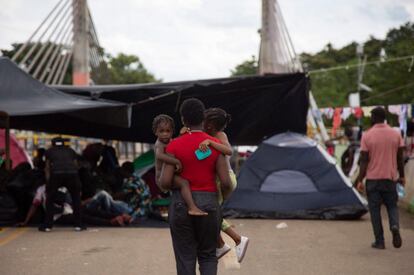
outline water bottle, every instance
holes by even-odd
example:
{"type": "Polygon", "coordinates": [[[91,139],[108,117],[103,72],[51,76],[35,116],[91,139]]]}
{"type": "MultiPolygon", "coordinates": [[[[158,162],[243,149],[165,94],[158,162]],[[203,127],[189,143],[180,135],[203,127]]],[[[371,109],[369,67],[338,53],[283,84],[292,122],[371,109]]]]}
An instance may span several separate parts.
{"type": "Polygon", "coordinates": [[[405,191],[404,187],[401,183],[397,183],[396,187],[397,189],[397,191],[399,198],[403,198],[405,195],[405,191]]]}

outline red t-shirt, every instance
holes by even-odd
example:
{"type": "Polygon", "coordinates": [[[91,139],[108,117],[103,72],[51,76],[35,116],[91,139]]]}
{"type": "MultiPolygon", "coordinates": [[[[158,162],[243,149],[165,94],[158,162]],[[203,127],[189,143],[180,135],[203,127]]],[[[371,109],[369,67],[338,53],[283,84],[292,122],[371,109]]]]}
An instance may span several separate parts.
{"type": "Polygon", "coordinates": [[[187,133],[171,141],[166,148],[166,152],[171,154],[181,161],[183,168],[183,172],[179,175],[190,182],[190,189],[193,191],[217,192],[216,183],[216,161],[220,154],[220,152],[211,147],[212,154],[208,157],[202,160],[196,159],[195,151],[199,148],[199,144],[207,138],[216,142],[220,142],[219,140],[210,136],[203,132],[194,132],[190,133],[187,133]]]}

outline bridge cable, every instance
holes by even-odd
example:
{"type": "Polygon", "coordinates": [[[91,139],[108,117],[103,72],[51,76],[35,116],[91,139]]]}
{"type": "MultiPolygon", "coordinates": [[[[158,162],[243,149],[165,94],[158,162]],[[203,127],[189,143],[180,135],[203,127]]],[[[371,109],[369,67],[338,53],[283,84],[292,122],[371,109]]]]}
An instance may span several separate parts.
{"type": "MultiPolygon", "coordinates": [[[[59,20],[58,22],[49,35],[47,39],[42,45],[40,49],[36,54],[34,58],[31,62],[26,72],[30,72],[41,56],[46,49],[51,47],[53,44],[51,41],[53,36],[57,33],[59,35],[58,29],[60,28],[62,23],[68,22],[70,18],[70,14],[69,13],[65,13],[59,20]]],[[[42,59],[45,60],[45,56],[43,56],[42,59]]],[[[70,6],[67,8],[70,9],[70,6]]],[[[68,10],[64,11],[67,12],[67,11],[68,10]]]]}
{"type": "Polygon", "coordinates": [[[51,77],[55,72],[57,66],[57,62],[56,58],[58,54],[61,55],[61,50],[64,44],[65,45],[66,45],[71,41],[72,37],[73,25],[69,25],[69,27],[65,32],[65,33],[60,42],[56,46],[51,58],[49,59],[43,72],[43,73],[39,79],[42,83],[48,73],[48,77],[46,82],[50,81],[51,77]]]}
{"type": "Polygon", "coordinates": [[[29,38],[19,49],[13,56],[11,60],[14,61],[15,61],[26,48],[33,38],[42,27],[45,23],[59,6],[59,5],[65,1],[66,0],[60,0],[54,7],[52,10],[46,17],[42,22],[40,25],[29,38]]]}
{"type": "MultiPolygon", "coordinates": [[[[57,83],[55,84],[61,85],[62,81],[63,82],[65,74],[67,70],[69,63],[70,60],[72,56],[73,52],[71,51],[70,51],[67,56],[65,62],[64,66],[63,67],[63,71],[62,69],[60,77],[57,83]]],[[[72,44],[69,46],[73,46],[73,42],[72,44]]]]}
{"type": "Polygon", "coordinates": [[[63,6],[61,8],[52,20],[52,21],[47,28],[38,39],[36,43],[31,47],[29,51],[25,56],[21,62],[19,62],[19,63],[24,65],[29,57],[30,57],[39,44],[41,44],[40,42],[43,37],[49,30],[56,20],[58,16],[62,13],[63,10],[69,2],[65,2],[67,3],[63,6]]]}
{"type": "Polygon", "coordinates": [[[66,21],[64,25],[60,30],[56,38],[56,41],[49,42],[50,45],[47,51],[43,56],[41,60],[36,67],[36,69],[32,77],[37,78],[39,73],[41,69],[43,69],[43,73],[47,72],[47,71],[49,67],[51,61],[52,62],[53,58],[49,58],[50,54],[52,54],[52,51],[54,49],[53,53],[55,53],[57,48],[58,48],[60,43],[62,43],[68,32],[71,28],[70,25],[71,17],[69,16],[66,21]],[[46,61],[47,59],[48,61],[47,65],[43,68],[43,65],[46,61]]]}

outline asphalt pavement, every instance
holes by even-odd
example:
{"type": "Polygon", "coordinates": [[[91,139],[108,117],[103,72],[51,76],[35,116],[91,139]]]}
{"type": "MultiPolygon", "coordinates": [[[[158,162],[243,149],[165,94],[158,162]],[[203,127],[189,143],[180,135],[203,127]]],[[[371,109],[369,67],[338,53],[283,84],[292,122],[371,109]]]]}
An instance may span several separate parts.
{"type": "MultiPolygon", "coordinates": [[[[237,231],[250,238],[250,244],[244,260],[238,264],[233,250],[219,261],[219,274],[246,274],[250,275],[297,274],[321,275],[328,274],[339,274],[414,275],[414,217],[401,210],[401,217],[403,244],[401,249],[392,248],[391,235],[386,229],[386,250],[374,250],[369,246],[373,238],[369,215],[364,216],[361,220],[355,221],[284,220],[231,220],[237,231]]],[[[144,274],[148,275],[175,274],[175,265],[170,234],[168,228],[90,228],[83,232],[74,232],[71,227],[56,228],[50,233],[38,232],[36,228],[1,228],[0,233],[0,274],[5,275],[28,274],[32,275],[43,274],[109,274],[144,274]]],[[[384,220],[384,228],[388,228],[386,218],[384,220]]],[[[228,238],[229,245],[234,246],[228,238]]]]}

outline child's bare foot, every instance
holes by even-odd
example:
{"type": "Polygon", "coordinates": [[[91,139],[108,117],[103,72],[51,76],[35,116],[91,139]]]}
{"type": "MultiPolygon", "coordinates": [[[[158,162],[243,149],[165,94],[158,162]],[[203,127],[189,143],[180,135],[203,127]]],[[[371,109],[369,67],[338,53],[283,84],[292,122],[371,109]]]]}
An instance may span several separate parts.
{"type": "Polygon", "coordinates": [[[188,214],[190,215],[197,216],[203,216],[208,215],[208,213],[203,211],[196,207],[195,208],[191,208],[188,210],[188,214]]]}

